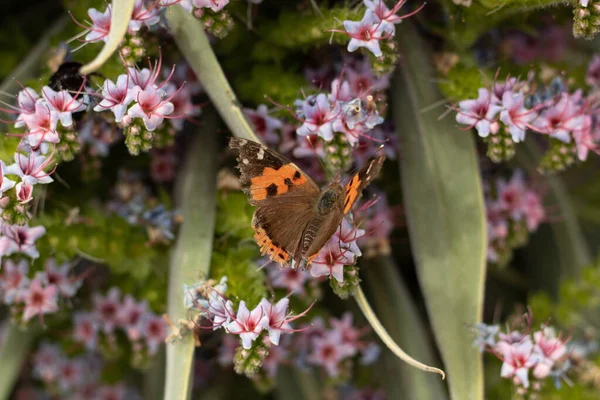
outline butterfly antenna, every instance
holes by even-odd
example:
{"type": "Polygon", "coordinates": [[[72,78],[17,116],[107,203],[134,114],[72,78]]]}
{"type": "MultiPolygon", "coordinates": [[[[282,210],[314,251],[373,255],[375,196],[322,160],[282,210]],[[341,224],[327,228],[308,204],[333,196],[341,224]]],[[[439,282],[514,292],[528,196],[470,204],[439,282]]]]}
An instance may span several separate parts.
{"type": "Polygon", "coordinates": [[[325,164],[319,155],[316,147],[312,140],[308,137],[306,139],[313,150],[315,156],[318,160],[325,174],[328,181],[331,181],[332,179],[330,171],[327,169],[325,164]]]}

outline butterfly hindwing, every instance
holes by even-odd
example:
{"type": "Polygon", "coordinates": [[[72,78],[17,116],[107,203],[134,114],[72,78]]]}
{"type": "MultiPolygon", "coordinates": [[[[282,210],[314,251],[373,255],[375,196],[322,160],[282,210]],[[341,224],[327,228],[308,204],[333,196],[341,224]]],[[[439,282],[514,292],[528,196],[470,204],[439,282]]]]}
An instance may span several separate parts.
{"type": "Polygon", "coordinates": [[[345,188],[344,214],[348,213],[351,209],[354,203],[359,199],[364,188],[376,177],[380,170],[386,157],[382,155],[369,160],[368,164],[358,171],[346,185],[345,188]]]}

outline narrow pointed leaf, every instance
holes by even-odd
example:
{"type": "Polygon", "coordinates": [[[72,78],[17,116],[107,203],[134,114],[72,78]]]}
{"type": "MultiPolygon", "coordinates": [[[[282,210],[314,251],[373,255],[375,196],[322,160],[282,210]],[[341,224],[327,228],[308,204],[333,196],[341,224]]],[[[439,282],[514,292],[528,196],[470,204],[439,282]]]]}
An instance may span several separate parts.
{"type": "Polygon", "coordinates": [[[106,61],[111,57],[121,44],[127,31],[134,7],[135,0],[113,0],[111,6],[111,20],[110,31],[107,40],[98,55],[90,62],[82,66],[80,70],[81,74],[86,75],[99,70],[106,61]]]}
{"type": "Polygon", "coordinates": [[[397,35],[401,49],[402,59],[393,87],[392,95],[394,120],[401,143],[401,174],[405,209],[412,250],[416,261],[418,275],[435,335],[448,377],[451,398],[457,400],[482,399],[483,395],[482,365],[480,354],[472,345],[468,326],[480,321],[482,309],[485,268],[486,236],[483,195],[473,138],[470,133],[457,129],[452,119],[437,119],[444,110],[440,108],[422,110],[443,100],[436,87],[431,55],[423,41],[410,24],[403,24],[397,35]]]}
{"type": "MultiPolygon", "coordinates": [[[[191,285],[208,278],[213,241],[216,212],[216,204],[217,146],[215,116],[207,115],[204,120],[204,124],[196,134],[194,141],[189,148],[185,165],[180,173],[176,195],[177,208],[181,211],[183,220],[172,255],[169,276],[168,315],[173,322],[187,318],[187,312],[184,306],[183,295],[184,284],[191,285]]],[[[190,399],[193,370],[194,338],[188,335],[173,344],[167,344],[167,366],[164,399],[173,400],[190,399]]]]}
{"type": "Polygon", "coordinates": [[[36,338],[40,332],[39,328],[35,326],[29,326],[26,330],[18,326],[11,324],[8,328],[3,339],[0,343],[0,399],[8,399],[13,389],[15,383],[21,371],[23,365],[29,353],[30,348],[36,338]]]}
{"type": "MultiPolygon", "coordinates": [[[[405,350],[415,358],[428,365],[436,365],[440,362],[434,357],[433,342],[428,340],[428,333],[408,290],[393,261],[390,257],[381,257],[371,261],[363,261],[366,285],[369,290],[371,301],[380,319],[393,339],[405,350]]],[[[388,398],[404,398],[428,400],[441,400],[448,397],[443,383],[438,376],[427,374],[406,364],[389,352],[383,352],[381,366],[387,373],[380,375],[388,398]]]]}
{"type": "Polygon", "coordinates": [[[244,115],[234,92],[226,78],[213,50],[206,34],[197,19],[181,7],[170,7],[166,14],[171,33],[177,45],[198,78],[212,102],[232,133],[236,136],[259,142],[261,141],[252,130],[244,115]]]}

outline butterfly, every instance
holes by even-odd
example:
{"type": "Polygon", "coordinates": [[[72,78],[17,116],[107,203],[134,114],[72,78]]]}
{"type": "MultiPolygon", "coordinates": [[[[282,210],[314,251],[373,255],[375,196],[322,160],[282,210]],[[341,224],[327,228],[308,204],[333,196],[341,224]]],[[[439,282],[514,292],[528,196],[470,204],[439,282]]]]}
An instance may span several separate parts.
{"type": "Polygon", "coordinates": [[[322,189],[296,165],[279,153],[251,140],[239,138],[231,138],[229,144],[230,148],[239,150],[239,155],[237,159],[242,190],[247,194],[250,204],[256,207],[252,220],[255,239],[263,255],[268,254],[271,260],[277,262],[283,266],[289,265],[293,268],[301,266],[307,267],[336,231],[345,215],[349,212],[365,187],[377,176],[385,159],[383,155],[372,159],[350,179],[344,187],[338,178],[322,189]]]}

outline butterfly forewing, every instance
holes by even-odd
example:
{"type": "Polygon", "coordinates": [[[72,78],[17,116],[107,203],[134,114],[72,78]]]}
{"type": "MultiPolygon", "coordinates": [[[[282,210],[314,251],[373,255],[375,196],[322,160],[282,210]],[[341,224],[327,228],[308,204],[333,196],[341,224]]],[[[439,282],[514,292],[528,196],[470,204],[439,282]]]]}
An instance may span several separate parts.
{"type": "Polygon", "coordinates": [[[346,185],[345,190],[344,211],[343,209],[344,214],[349,212],[354,204],[360,197],[364,189],[378,174],[385,160],[385,156],[382,155],[372,159],[363,168],[358,171],[346,185]]]}

